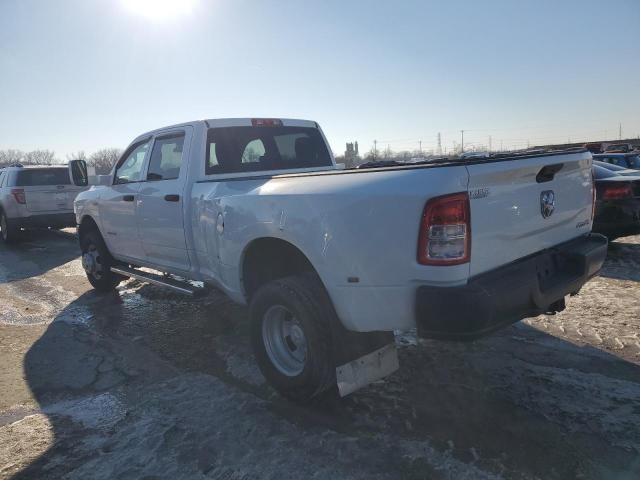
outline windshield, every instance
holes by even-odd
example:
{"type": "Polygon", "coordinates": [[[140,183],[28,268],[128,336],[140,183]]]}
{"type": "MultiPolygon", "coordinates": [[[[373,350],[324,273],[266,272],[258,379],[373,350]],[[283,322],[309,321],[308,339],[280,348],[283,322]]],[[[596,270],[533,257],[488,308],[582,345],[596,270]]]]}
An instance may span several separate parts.
{"type": "Polygon", "coordinates": [[[327,147],[319,131],[315,128],[282,126],[276,127],[263,127],[235,127],[213,128],[208,131],[207,141],[206,174],[246,172],[276,170],[295,169],[332,166],[332,161],[327,147]]]}
{"type": "Polygon", "coordinates": [[[636,169],[640,169],[640,155],[637,155],[633,156],[628,156],[626,159],[629,166],[629,168],[636,169]]]}
{"type": "Polygon", "coordinates": [[[47,169],[30,169],[17,172],[16,186],[38,186],[61,185],[70,185],[71,183],[68,168],[49,168],[47,169]]]}
{"type": "Polygon", "coordinates": [[[618,174],[605,167],[594,165],[593,170],[594,168],[595,179],[600,179],[614,177],[620,176],[618,174]]]}
{"type": "Polygon", "coordinates": [[[607,163],[606,162],[594,161],[594,166],[596,166],[604,168],[608,170],[615,171],[620,171],[627,170],[626,168],[621,166],[607,163]]]}

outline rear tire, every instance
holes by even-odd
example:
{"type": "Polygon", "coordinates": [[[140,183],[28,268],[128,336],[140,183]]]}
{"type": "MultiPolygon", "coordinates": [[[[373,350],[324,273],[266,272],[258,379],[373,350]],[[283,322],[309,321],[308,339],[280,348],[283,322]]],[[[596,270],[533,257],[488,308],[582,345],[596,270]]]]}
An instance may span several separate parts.
{"type": "Polygon", "coordinates": [[[97,291],[104,292],[109,292],[114,291],[116,287],[123,279],[123,277],[112,272],[110,269],[115,263],[113,258],[109,252],[99,232],[95,230],[91,230],[82,236],[80,239],[83,267],[90,283],[97,291]]]}
{"type": "Polygon", "coordinates": [[[4,211],[0,209],[0,238],[3,242],[9,244],[18,241],[20,230],[13,225],[11,220],[9,220],[4,211]]]}
{"type": "Polygon", "coordinates": [[[306,403],[334,386],[336,381],[335,370],[332,359],[330,324],[331,309],[320,281],[312,274],[302,274],[272,281],[258,290],[251,301],[250,308],[251,333],[253,350],[260,370],[275,389],[283,396],[297,403],[306,403]]]}

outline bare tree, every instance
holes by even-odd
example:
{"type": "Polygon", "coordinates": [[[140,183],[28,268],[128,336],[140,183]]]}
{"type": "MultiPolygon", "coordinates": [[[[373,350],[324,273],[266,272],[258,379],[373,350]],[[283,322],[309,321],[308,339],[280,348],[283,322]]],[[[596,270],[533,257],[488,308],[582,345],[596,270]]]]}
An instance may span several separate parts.
{"type": "Polygon", "coordinates": [[[95,168],[96,175],[103,175],[109,173],[122,154],[122,150],[117,148],[103,148],[90,155],[87,163],[95,168]]]}
{"type": "Polygon", "coordinates": [[[72,152],[66,155],[66,157],[68,161],[77,160],[82,160],[87,161],[87,157],[86,153],[82,150],[81,150],[77,152],[72,152]]]}
{"type": "Polygon", "coordinates": [[[55,160],[55,152],[48,150],[34,150],[24,154],[23,162],[22,163],[30,165],[51,165],[55,160]]]}
{"type": "Polygon", "coordinates": [[[5,150],[0,150],[0,168],[5,167],[11,164],[19,163],[23,160],[24,156],[24,152],[16,149],[9,149],[5,150]]]}

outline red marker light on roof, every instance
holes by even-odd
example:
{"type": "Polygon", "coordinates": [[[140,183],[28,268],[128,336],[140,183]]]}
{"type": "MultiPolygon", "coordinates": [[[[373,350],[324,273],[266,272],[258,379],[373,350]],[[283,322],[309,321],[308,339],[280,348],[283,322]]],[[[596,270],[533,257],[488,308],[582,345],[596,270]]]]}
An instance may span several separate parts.
{"type": "Polygon", "coordinates": [[[283,126],[282,121],[279,119],[257,118],[251,120],[252,124],[252,126],[257,127],[279,127],[283,126]]]}

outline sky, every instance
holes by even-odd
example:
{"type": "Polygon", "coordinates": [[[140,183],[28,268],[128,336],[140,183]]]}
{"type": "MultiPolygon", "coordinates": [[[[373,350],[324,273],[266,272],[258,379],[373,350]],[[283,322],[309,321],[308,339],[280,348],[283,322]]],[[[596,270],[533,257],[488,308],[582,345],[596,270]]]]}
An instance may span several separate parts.
{"type": "Polygon", "coordinates": [[[493,150],[546,143],[617,138],[621,124],[623,137],[640,137],[640,0],[513,1],[339,0],[0,0],[0,149],[53,149],[59,158],[82,149],[89,154],[102,147],[125,147],[137,134],[167,125],[204,118],[243,117],[305,118],[319,121],[336,155],[344,152],[344,142],[358,140],[361,152],[370,150],[375,139],[379,149],[405,150],[434,149],[440,132],[443,149],[451,149],[463,130],[467,147],[487,145],[491,136],[493,150]]]}

